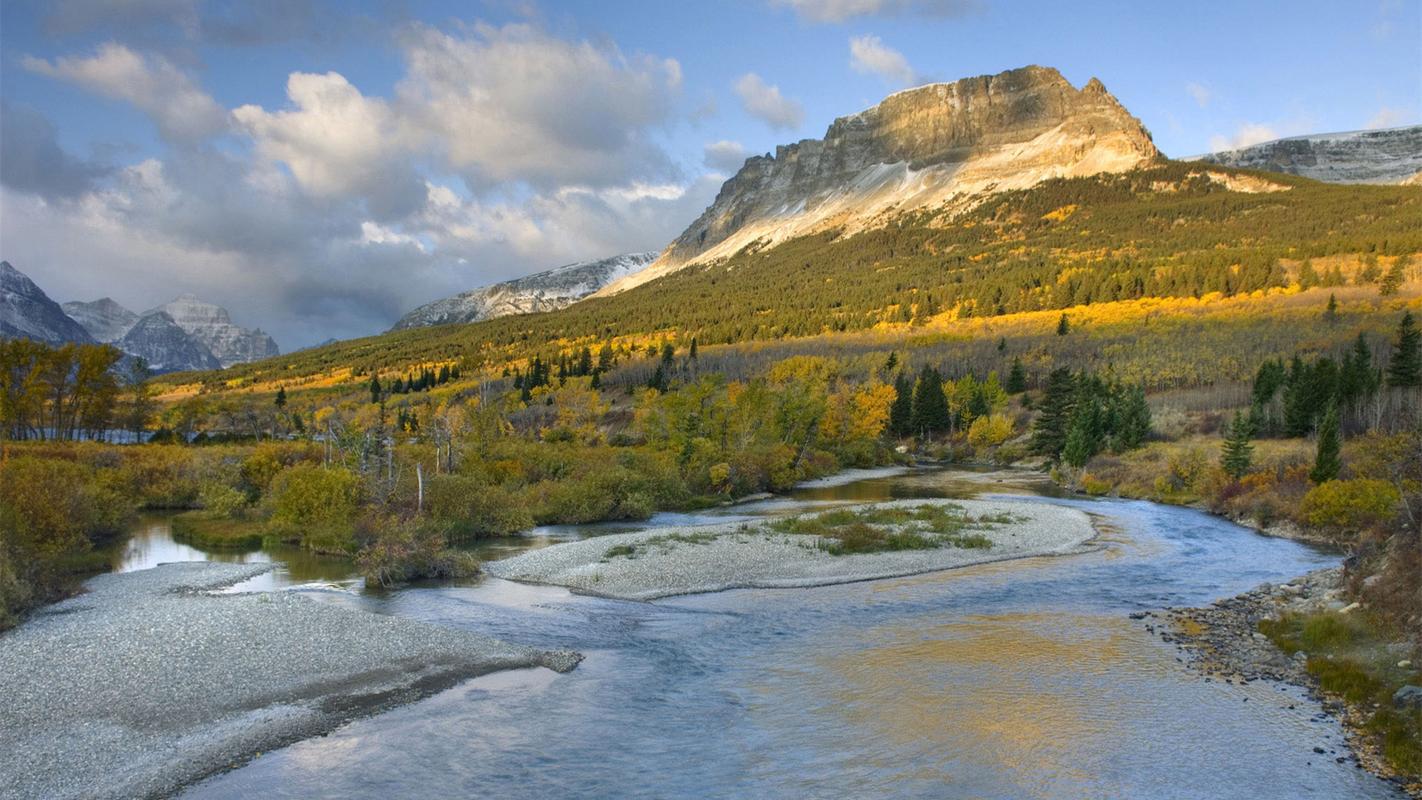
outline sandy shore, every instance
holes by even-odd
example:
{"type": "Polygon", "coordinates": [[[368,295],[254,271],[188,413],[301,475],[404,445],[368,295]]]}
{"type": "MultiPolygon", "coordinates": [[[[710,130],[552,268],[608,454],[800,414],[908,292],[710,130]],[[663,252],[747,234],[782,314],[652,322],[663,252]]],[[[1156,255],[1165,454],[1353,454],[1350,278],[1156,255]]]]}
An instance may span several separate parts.
{"type": "Polygon", "coordinates": [[[817,586],[903,576],[1017,558],[1087,552],[1095,532],[1088,515],[1075,509],[1029,502],[960,500],[906,500],[872,505],[884,507],[949,504],[959,506],[972,516],[1011,514],[1019,520],[1009,524],[986,525],[976,530],[993,541],[990,548],[939,547],[934,549],[834,556],[817,547],[817,537],[776,533],[758,524],[736,523],[604,536],[556,545],[485,565],[488,573],[511,580],[565,586],[578,591],[622,599],[642,600],[739,588],[783,588],[817,586]]]}
{"type": "Polygon", "coordinates": [[[271,565],[233,565],[191,562],[93,578],[88,593],[48,608],[0,639],[0,796],[8,798],[125,798],[164,795],[264,751],[331,730],[348,720],[437,692],[467,678],[498,670],[540,665],[567,672],[581,659],[576,653],[539,651],[466,632],[324,604],[289,592],[215,595],[202,591],[228,586],[267,570],[271,565]]]}

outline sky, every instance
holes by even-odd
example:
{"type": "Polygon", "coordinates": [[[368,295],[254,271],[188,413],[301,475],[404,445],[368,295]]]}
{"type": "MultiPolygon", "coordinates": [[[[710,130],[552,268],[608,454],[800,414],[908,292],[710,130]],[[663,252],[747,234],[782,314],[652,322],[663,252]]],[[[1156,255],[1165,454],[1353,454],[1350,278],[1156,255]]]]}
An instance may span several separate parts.
{"type": "Polygon", "coordinates": [[[243,4],[178,0],[6,0],[0,7],[0,254],[59,301],[109,296],[139,312],[187,291],[229,308],[238,324],[263,327],[285,350],[382,331],[419,303],[578,260],[661,248],[698,216],[747,155],[773,151],[777,144],[821,136],[833,118],[868,108],[896,89],[1036,64],[1056,67],[1077,86],[1096,76],[1147,126],[1163,153],[1184,156],[1291,135],[1422,123],[1422,0],[1327,2],[1062,3],[995,0],[723,0],[712,2],[552,0],[252,0],[243,4]]]}

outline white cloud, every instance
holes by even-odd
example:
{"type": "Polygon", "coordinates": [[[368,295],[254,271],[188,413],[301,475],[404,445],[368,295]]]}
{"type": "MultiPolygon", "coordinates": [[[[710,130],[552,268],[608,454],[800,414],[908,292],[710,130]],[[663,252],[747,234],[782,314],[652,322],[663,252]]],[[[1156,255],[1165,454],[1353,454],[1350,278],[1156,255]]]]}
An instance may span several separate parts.
{"type": "Polygon", "coordinates": [[[745,148],[740,142],[728,140],[722,140],[705,144],[704,149],[704,162],[707,167],[722,173],[734,173],[740,169],[747,157],[747,152],[745,148]]]}
{"type": "Polygon", "coordinates": [[[1241,125],[1233,136],[1215,135],[1210,138],[1210,150],[1216,152],[1243,148],[1280,138],[1280,134],[1275,128],[1265,124],[1248,122],[1241,125]]]}
{"type": "Polygon", "coordinates": [[[760,119],[774,129],[795,129],[802,123],[804,114],[802,106],[798,103],[783,96],[777,86],[766,84],[764,80],[754,73],[747,73],[737,80],[734,86],[735,91],[741,100],[743,108],[750,114],[760,119]]]}
{"type": "Polygon", "coordinates": [[[651,131],[671,121],[682,78],[677,60],[624,55],[615,47],[558,39],[524,24],[497,28],[479,23],[465,39],[425,26],[415,26],[402,37],[408,73],[397,89],[396,103],[401,113],[437,137],[443,159],[475,186],[512,180],[547,186],[569,183],[608,185],[634,178],[666,178],[674,172],[663,150],[652,141],[651,131]]]}
{"type": "Polygon", "coordinates": [[[22,65],[33,72],[74,83],[100,95],[129,102],[149,115],[167,139],[183,142],[197,141],[223,131],[227,124],[227,115],[224,109],[194,83],[190,77],[164,58],[154,55],[141,55],[122,45],[113,42],[102,45],[92,57],[62,57],[53,62],[29,56],[22,59],[22,65]]]}
{"type": "Polygon", "coordinates": [[[1394,127],[1406,124],[1409,116],[1405,109],[1383,106],[1363,125],[1367,129],[1376,129],[1394,127]]]}
{"type": "Polygon", "coordinates": [[[1200,108],[1204,108],[1208,106],[1211,101],[1213,96],[1211,91],[1202,84],[1193,81],[1186,84],[1185,89],[1200,108]]]}
{"type": "Polygon", "coordinates": [[[288,77],[287,94],[295,108],[271,113],[255,105],[245,105],[231,112],[241,128],[251,136],[261,157],[286,164],[302,188],[318,197],[365,196],[384,214],[410,210],[423,199],[422,181],[417,180],[407,158],[419,142],[420,134],[405,127],[384,100],[366,97],[339,73],[313,74],[297,72],[288,77]]]}
{"type": "Polygon", "coordinates": [[[884,44],[878,36],[865,35],[851,38],[849,43],[850,51],[850,66],[854,71],[864,74],[875,74],[891,84],[899,86],[908,86],[918,82],[917,75],[902,53],[884,44]]]}
{"type": "Polygon", "coordinates": [[[773,5],[792,8],[801,18],[815,22],[842,22],[852,18],[870,16],[890,17],[911,15],[929,17],[947,17],[960,16],[977,10],[981,4],[976,0],[772,0],[773,5]]]}

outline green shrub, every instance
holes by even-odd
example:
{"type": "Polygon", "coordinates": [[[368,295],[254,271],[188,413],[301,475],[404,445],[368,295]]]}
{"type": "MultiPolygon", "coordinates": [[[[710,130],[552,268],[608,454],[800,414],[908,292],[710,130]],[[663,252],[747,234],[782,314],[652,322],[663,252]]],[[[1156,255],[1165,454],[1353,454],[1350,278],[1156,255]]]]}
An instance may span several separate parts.
{"type": "Polygon", "coordinates": [[[233,518],[241,516],[247,508],[247,495],[236,489],[220,483],[210,482],[204,484],[199,493],[198,501],[205,514],[214,517],[233,518]]]}
{"type": "Polygon", "coordinates": [[[473,476],[461,475],[438,475],[426,481],[426,509],[431,518],[443,524],[448,536],[454,541],[490,536],[510,535],[533,526],[534,520],[521,493],[516,493],[473,476]]]}
{"type": "Polygon", "coordinates": [[[258,522],[214,516],[205,511],[180,513],[172,518],[171,527],[173,539],[204,549],[225,550],[251,550],[260,548],[265,537],[258,522]]]}
{"type": "Polygon", "coordinates": [[[452,579],[472,576],[479,572],[479,563],[471,554],[449,549],[442,533],[435,527],[392,519],[372,520],[370,527],[378,531],[375,540],[357,553],[357,564],[369,585],[387,586],[419,579],[452,579]]]}
{"type": "Polygon", "coordinates": [[[268,530],[275,538],[297,543],[308,549],[324,552],[344,553],[354,550],[353,522],[364,495],[358,475],[340,467],[323,468],[317,465],[299,464],[277,474],[272,482],[269,497],[271,513],[268,530]]]}
{"type": "Polygon", "coordinates": [[[1302,500],[1300,512],[1306,522],[1316,527],[1345,531],[1357,531],[1388,521],[1395,515],[1401,495],[1392,483],[1377,479],[1353,479],[1349,480],[1330,480],[1309,490],[1302,500]]]}

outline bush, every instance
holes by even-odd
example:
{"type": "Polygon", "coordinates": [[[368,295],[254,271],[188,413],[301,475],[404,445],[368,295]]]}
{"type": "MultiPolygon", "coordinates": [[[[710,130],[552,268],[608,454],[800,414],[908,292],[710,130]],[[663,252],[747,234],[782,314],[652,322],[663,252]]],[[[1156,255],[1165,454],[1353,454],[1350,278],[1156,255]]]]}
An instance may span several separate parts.
{"type": "Polygon", "coordinates": [[[176,515],[171,522],[173,540],[205,549],[232,550],[252,550],[260,548],[265,537],[256,522],[213,516],[203,510],[176,515]]]}
{"type": "Polygon", "coordinates": [[[380,531],[374,541],[357,553],[357,563],[368,584],[386,586],[418,579],[447,579],[473,576],[479,572],[479,563],[471,554],[449,549],[445,538],[437,528],[393,519],[374,520],[372,526],[380,531]]]}
{"type": "Polygon", "coordinates": [[[967,436],[969,444],[977,450],[981,450],[1000,445],[1012,437],[1014,432],[1012,419],[1006,415],[996,414],[977,417],[969,427],[967,436]]]}
{"type": "Polygon", "coordinates": [[[1304,496],[1299,510],[1303,518],[1311,526],[1342,531],[1358,531],[1388,521],[1395,515],[1400,498],[1398,490],[1389,482],[1376,479],[1330,480],[1311,489],[1304,496]]]}
{"type": "Polygon", "coordinates": [[[353,521],[362,499],[363,492],[358,476],[346,469],[338,467],[326,468],[317,465],[299,464],[277,474],[271,485],[269,496],[271,513],[269,527],[270,534],[281,540],[295,542],[308,549],[324,552],[346,553],[354,549],[353,521]]]}
{"type": "Polygon", "coordinates": [[[534,522],[525,498],[500,486],[488,483],[477,477],[462,475],[439,475],[428,479],[426,485],[426,509],[431,518],[443,524],[451,539],[460,540],[491,536],[509,535],[532,527],[534,522]]]}
{"type": "Polygon", "coordinates": [[[224,518],[233,518],[241,516],[247,508],[247,497],[244,493],[226,485],[214,482],[208,482],[200,489],[198,500],[200,506],[209,516],[224,518]]]}

